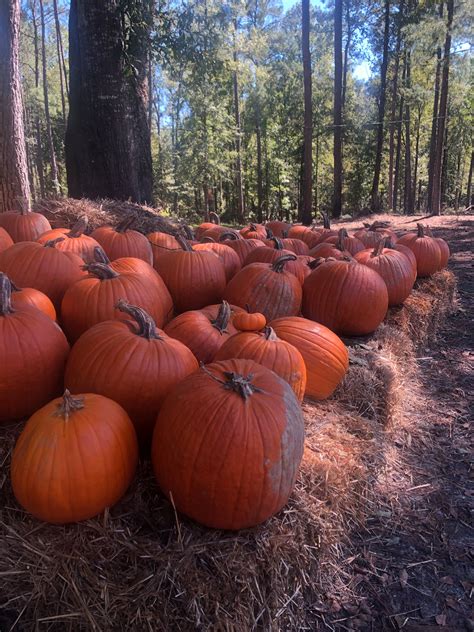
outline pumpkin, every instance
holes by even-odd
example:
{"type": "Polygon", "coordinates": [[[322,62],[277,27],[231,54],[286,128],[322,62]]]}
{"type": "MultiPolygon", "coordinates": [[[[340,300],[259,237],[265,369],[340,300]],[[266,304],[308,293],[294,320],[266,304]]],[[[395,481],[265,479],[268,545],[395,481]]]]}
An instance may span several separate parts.
{"type": "Polygon", "coordinates": [[[128,320],[111,320],[98,323],[84,333],[73,346],[66,366],[65,385],[72,392],[86,392],[95,393],[108,397],[121,405],[131,418],[142,444],[150,440],[157,414],[166,394],[177,383],[198,368],[198,362],[187,347],[158,328],[150,315],[140,308],[119,300],[117,308],[128,320]]]}
{"type": "Polygon", "coordinates": [[[276,237],[282,238],[286,236],[291,228],[291,224],[287,222],[279,220],[271,220],[265,224],[265,228],[270,231],[276,237]]]}
{"type": "Polygon", "coordinates": [[[13,241],[9,234],[4,228],[0,227],[0,252],[7,249],[15,243],[13,241]]]}
{"type": "Polygon", "coordinates": [[[417,273],[418,277],[426,277],[435,273],[441,266],[441,251],[439,246],[435,239],[424,234],[426,233],[423,225],[419,223],[417,233],[409,233],[399,238],[398,243],[411,249],[415,256],[417,263],[417,273]]]}
{"type": "Polygon", "coordinates": [[[349,356],[347,348],[339,337],[329,329],[323,325],[301,317],[287,317],[274,320],[270,324],[278,337],[294,346],[301,354],[305,362],[307,379],[306,384],[305,395],[316,400],[323,400],[330,397],[343,378],[348,369],[349,363],[349,356]]]}
{"type": "Polygon", "coordinates": [[[183,380],[168,395],[158,416],[152,442],[152,461],[154,472],[161,490],[170,498],[177,509],[193,519],[209,527],[236,530],[254,526],[268,519],[285,505],[293,489],[303,452],[304,426],[301,408],[290,386],[270,370],[250,360],[233,359],[207,365],[183,380]]]}
{"type": "Polygon", "coordinates": [[[0,227],[4,229],[15,243],[26,241],[36,241],[42,233],[51,229],[51,225],[44,215],[30,211],[25,209],[20,212],[14,211],[0,213],[0,227]]]}
{"type": "MultiPolygon", "coordinates": [[[[159,279],[160,285],[164,284],[161,278],[154,268],[143,260],[133,257],[123,257],[113,261],[113,265],[112,266],[115,271],[120,273],[125,272],[133,272],[154,279],[159,279]]],[[[100,245],[94,249],[94,263],[104,263],[108,265],[112,263],[100,245]]]]}
{"type": "Polygon", "coordinates": [[[120,259],[117,266],[114,261],[109,265],[101,263],[94,263],[83,266],[90,275],[72,285],[65,293],[61,307],[61,311],[63,327],[70,341],[76,341],[81,334],[99,322],[115,319],[123,319],[123,315],[116,307],[118,300],[123,299],[146,310],[160,328],[169,318],[172,311],[172,302],[171,297],[165,285],[158,275],[148,277],[136,272],[120,271],[120,259]]]}
{"type": "Polygon", "coordinates": [[[288,316],[297,315],[300,311],[302,295],[301,283],[292,273],[285,270],[285,263],[296,260],[296,255],[286,255],[279,257],[273,264],[254,263],[244,267],[229,283],[224,293],[224,297],[229,303],[244,307],[248,306],[249,311],[262,313],[268,321],[281,316],[288,316]]]}
{"type": "Polygon", "coordinates": [[[351,256],[351,253],[346,250],[342,240],[338,237],[335,242],[328,242],[324,241],[318,244],[313,248],[309,252],[310,256],[314,258],[326,258],[331,257],[336,259],[340,259],[346,256],[351,256]]]}
{"type": "Polygon", "coordinates": [[[121,406],[112,400],[96,394],[87,394],[72,396],[66,391],[62,397],[55,399],[36,412],[28,421],[15,446],[12,457],[11,472],[13,492],[20,505],[35,517],[50,523],[61,524],[75,522],[91,518],[117,502],[127,490],[134,476],[138,460],[137,439],[130,419],[121,406]]]}
{"type": "Polygon", "coordinates": [[[388,304],[388,294],[386,284],[378,273],[368,267],[348,258],[339,260],[327,259],[319,264],[305,280],[303,287],[303,295],[302,312],[305,317],[327,326],[336,333],[348,336],[366,335],[375,331],[386,315],[388,304]]]}
{"type": "Polygon", "coordinates": [[[392,249],[405,255],[409,261],[413,271],[414,277],[416,280],[417,272],[417,263],[416,258],[412,250],[406,246],[397,242],[395,244],[389,236],[384,239],[384,247],[388,249],[392,249]]]}
{"type": "Polygon", "coordinates": [[[379,273],[387,286],[389,306],[399,305],[403,303],[409,295],[413,287],[415,281],[415,277],[411,263],[404,254],[395,250],[384,248],[384,239],[373,249],[366,249],[356,254],[355,257],[356,261],[365,265],[379,273]]]}
{"type": "Polygon", "coordinates": [[[226,283],[226,275],[224,266],[221,260],[211,252],[201,251],[195,251],[181,235],[177,239],[181,247],[181,251],[172,251],[160,257],[156,263],[156,268],[163,279],[171,294],[177,313],[199,308],[221,301],[226,283]]]}
{"type": "Polygon", "coordinates": [[[304,283],[304,278],[310,274],[312,270],[311,265],[315,260],[315,258],[311,256],[307,255],[298,255],[298,259],[303,265],[303,274],[304,276],[303,281],[304,283]]]}
{"type": "Polygon", "coordinates": [[[220,219],[219,215],[213,212],[209,212],[209,217],[210,221],[201,223],[196,229],[195,232],[196,239],[199,240],[203,237],[203,235],[206,231],[214,228],[220,225],[220,219]]]}
{"type": "Polygon", "coordinates": [[[15,310],[24,306],[29,306],[38,309],[54,321],[56,321],[56,311],[52,302],[47,295],[40,291],[33,288],[19,288],[12,283],[11,284],[11,291],[12,289],[11,302],[12,306],[15,310]]]}
{"type": "Polygon", "coordinates": [[[242,266],[248,254],[255,249],[265,245],[264,241],[257,239],[244,239],[232,232],[227,231],[219,237],[219,242],[228,246],[236,252],[240,260],[242,266]]]}
{"type": "Polygon", "coordinates": [[[439,247],[441,256],[440,266],[439,268],[440,270],[446,267],[450,256],[450,250],[448,244],[444,239],[440,238],[434,236],[430,227],[426,225],[425,231],[428,236],[434,238],[439,247]]]}
{"type": "Polygon", "coordinates": [[[289,384],[300,402],[304,396],[306,381],[306,370],[304,361],[300,352],[288,342],[279,339],[271,327],[265,327],[264,332],[241,332],[229,338],[220,348],[215,357],[216,361],[237,358],[252,360],[272,370],[289,384]]]}
{"type": "MultiPolygon", "coordinates": [[[[346,228],[341,228],[338,232],[337,236],[332,236],[325,238],[324,242],[332,244],[337,244],[339,250],[344,250],[349,252],[352,256],[361,251],[365,249],[364,243],[355,237],[350,237],[347,232],[346,228]]],[[[314,256],[322,256],[320,255],[313,255],[314,256]]]]}
{"type": "MultiPolygon", "coordinates": [[[[283,250],[282,241],[277,238],[275,238],[278,242],[275,248],[264,246],[255,249],[250,252],[245,259],[244,266],[259,262],[264,263],[274,263],[279,258],[284,255],[294,255],[290,250],[283,250]]],[[[304,265],[296,256],[294,259],[288,261],[285,266],[285,270],[295,275],[302,284],[305,278],[304,265]]]]}
{"type": "Polygon", "coordinates": [[[218,243],[212,241],[196,244],[193,248],[194,251],[208,251],[213,253],[220,258],[224,266],[227,283],[241,268],[241,263],[238,254],[230,247],[222,243],[218,243]]]}
{"type": "Polygon", "coordinates": [[[44,233],[36,240],[43,245],[50,241],[54,241],[56,249],[63,251],[67,250],[77,255],[86,263],[90,263],[94,261],[94,249],[99,246],[98,242],[91,237],[84,234],[88,224],[87,216],[82,216],[71,229],[60,228],[49,230],[44,233]]]}
{"type": "Polygon", "coordinates": [[[264,328],[267,322],[265,316],[262,314],[257,312],[253,313],[243,311],[238,313],[234,315],[233,323],[234,327],[239,331],[258,331],[264,328]]]}
{"type": "Polygon", "coordinates": [[[291,227],[288,233],[288,238],[295,239],[299,239],[303,241],[307,245],[309,249],[313,248],[321,241],[321,236],[310,227],[301,225],[295,225],[291,227]]]}
{"type": "Polygon", "coordinates": [[[180,250],[181,248],[173,235],[161,232],[148,233],[147,237],[152,247],[153,259],[153,264],[156,268],[156,263],[160,256],[172,250],[180,250]]]}
{"type": "Polygon", "coordinates": [[[307,244],[303,241],[299,239],[291,238],[282,238],[281,241],[283,248],[292,252],[297,255],[308,255],[310,250],[307,244]]]}
{"type": "Polygon", "coordinates": [[[214,227],[208,229],[202,233],[200,233],[200,239],[208,238],[212,239],[216,241],[220,241],[222,235],[227,234],[235,235],[236,239],[243,239],[239,232],[233,229],[223,226],[219,225],[215,225],[214,227]]]}
{"type": "Polygon", "coordinates": [[[132,215],[119,222],[116,227],[108,226],[102,226],[93,231],[91,235],[102,247],[109,258],[113,261],[116,259],[124,257],[132,257],[141,259],[153,266],[153,256],[152,247],[146,236],[134,230],[130,229],[131,224],[135,221],[135,217],[132,215]]]}
{"type": "Polygon", "coordinates": [[[317,235],[320,242],[323,241],[329,237],[336,236],[338,235],[338,231],[331,228],[329,215],[325,212],[320,212],[323,220],[323,226],[317,226],[313,227],[313,230],[317,235]]]}
{"type": "Polygon", "coordinates": [[[54,304],[56,311],[60,309],[62,299],[68,287],[86,275],[82,268],[84,261],[72,252],[56,250],[56,242],[52,241],[44,245],[34,242],[21,242],[0,253],[0,269],[6,273],[17,286],[34,288],[46,294],[54,304]]]}
{"type": "Polygon", "coordinates": [[[69,350],[69,346],[63,333],[57,324],[39,310],[27,305],[17,305],[12,309],[11,294],[11,282],[5,274],[0,274],[0,422],[23,418],[31,414],[53,397],[61,392],[64,368],[69,350]]]}
{"type": "Polygon", "coordinates": [[[239,231],[241,235],[244,239],[265,239],[267,236],[267,231],[265,227],[261,224],[250,223],[248,226],[246,226],[239,231]]]}
{"type": "Polygon", "coordinates": [[[373,248],[382,240],[388,237],[391,239],[392,243],[396,243],[397,239],[396,234],[391,230],[387,228],[385,223],[381,222],[374,222],[371,224],[364,224],[364,228],[357,230],[353,235],[361,241],[362,241],[366,249],[373,248]]]}

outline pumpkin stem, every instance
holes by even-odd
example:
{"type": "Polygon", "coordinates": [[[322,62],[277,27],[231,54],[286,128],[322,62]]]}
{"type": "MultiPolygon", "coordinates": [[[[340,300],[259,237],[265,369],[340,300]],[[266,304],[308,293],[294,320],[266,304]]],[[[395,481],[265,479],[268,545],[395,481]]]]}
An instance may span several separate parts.
{"type": "Polygon", "coordinates": [[[94,258],[97,263],[101,263],[109,265],[110,264],[110,260],[105,252],[101,246],[98,246],[94,247],[94,258]]]}
{"type": "Polygon", "coordinates": [[[231,310],[230,306],[228,302],[224,300],[219,308],[219,310],[216,319],[210,321],[212,326],[216,328],[221,334],[225,332],[231,316],[231,310]]]}
{"type": "Polygon", "coordinates": [[[84,399],[77,397],[73,397],[68,389],[66,389],[63,394],[62,401],[58,404],[57,409],[55,416],[63,417],[66,422],[69,421],[70,415],[76,411],[84,408],[84,399]]]}
{"type": "Polygon", "coordinates": [[[212,379],[223,385],[223,387],[229,390],[232,390],[240,395],[246,401],[253,393],[264,392],[259,388],[250,383],[253,378],[253,374],[250,374],[246,377],[233,372],[224,372],[224,374],[226,381],[222,380],[214,375],[202,362],[201,365],[201,369],[212,379]]]}
{"type": "Polygon", "coordinates": [[[287,238],[289,234],[289,230],[283,230],[282,233],[281,232],[283,238],[287,238]]]}
{"type": "Polygon", "coordinates": [[[195,239],[194,238],[194,233],[192,229],[186,223],[182,223],[184,224],[181,224],[182,230],[184,234],[186,239],[191,240],[195,239]]]}
{"type": "Polygon", "coordinates": [[[182,235],[178,234],[175,238],[182,249],[184,251],[193,252],[193,248],[191,246],[182,235]]]}
{"type": "Polygon", "coordinates": [[[290,261],[294,261],[297,259],[296,255],[290,254],[286,255],[284,255],[280,257],[272,264],[271,268],[274,272],[281,273],[284,271],[284,267],[287,262],[290,261]]]}
{"type": "Polygon", "coordinates": [[[0,316],[5,316],[10,313],[13,313],[14,311],[11,305],[11,299],[12,285],[9,278],[3,273],[0,273],[0,316]]]}
{"type": "Polygon", "coordinates": [[[433,237],[433,233],[431,228],[427,225],[424,228],[425,234],[430,237],[433,237]]]}
{"type": "Polygon", "coordinates": [[[307,264],[310,268],[311,270],[315,270],[320,265],[326,261],[326,258],[322,257],[318,257],[312,261],[308,262],[308,264],[307,264]]]}
{"type": "Polygon", "coordinates": [[[321,212],[321,215],[323,219],[323,226],[325,229],[329,229],[331,228],[330,224],[330,220],[328,214],[325,212],[321,212]]]}
{"type": "Polygon", "coordinates": [[[143,309],[137,306],[132,305],[123,299],[120,299],[115,307],[120,311],[129,315],[138,325],[137,335],[145,338],[149,340],[152,339],[156,339],[163,340],[163,338],[156,333],[156,325],[152,317],[143,309]]]}
{"type": "Polygon", "coordinates": [[[214,212],[210,212],[209,215],[210,220],[211,222],[217,224],[215,225],[220,225],[220,218],[218,214],[214,212]]]}
{"type": "Polygon", "coordinates": [[[252,231],[257,231],[257,227],[256,224],[252,223],[251,224],[250,222],[249,227],[251,230],[252,231]]]}
{"type": "Polygon", "coordinates": [[[275,236],[274,235],[271,229],[270,229],[266,227],[265,226],[267,239],[271,239],[275,236]]]}
{"type": "Polygon", "coordinates": [[[267,340],[274,341],[278,340],[278,338],[275,332],[272,327],[268,326],[266,326],[264,330],[265,339],[267,340]]]}
{"type": "Polygon", "coordinates": [[[394,249],[394,245],[393,245],[391,236],[387,236],[384,240],[382,240],[384,243],[384,247],[390,249],[394,249]]]}
{"type": "Polygon", "coordinates": [[[235,232],[229,231],[221,234],[219,238],[219,241],[230,240],[238,240],[239,238],[236,234],[235,232]]]}
{"type": "Polygon", "coordinates": [[[84,215],[79,218],[70,230],[66,237],[71,238],[75,238],[80,237],[84,233],[88,226],[88,217],[84,215]]]}
{"type": "Polygon", "coordinates": [[[422,238],[425,237],[425,230],[424,226],[420,223],[417,224],[418,234],[418,238],[422,238]]]}
{"type": "Polygon", "coordinates": [[[381,239],[374,248],[373,252],[371,254],[371,258],[376,257],[381,255],[383,250],[386,246],[386,242],[385,239],[381,239]]]}
{"type": "Polygon", "coordinates": [[[48,240],[48,241],[44,243],[44,247],[53,248],[55,247],[57,243],[64,241],[65,241],[65,237],[59,237],[57,238],[52,240],[48,240]]]}
{"type": "Polygon", "coordinates": [[[344,241],[344,239],[348,238],[348,234],[346,229],[345,228],[341,228],[338,232],[338,236],[337,241],[335,245],[337,249],[341,251],[341,252],[345,250],[344,241]]]}
{"type": "Polygon", "coordinates": [[[135,220],[136,219],[134,215],[130,213],[130,215],[121,220],[116,226],[115,229],[116,232],[123,233],[127,231],[131,226],[135,220]]]}
{"type": "Polygon", "coordinates": [[[274,242],[275,246],[274,245],[275,250],[283,250],[284,248],[284,247],[283,243],[280,238],[274,236],[269,239],[274,242]]]}
{"type": "Polygon", "coordinates": [[[216,243],[214,239],[212,237],[206,236],[207,237],[203,237],[200,241],[200,243],[216,243]]]}
{"type": "Polygon", "coordinates": [[[111,268],[110,265],[103,263],[89,263],[91,264],[86,264],[81,268],[86,271],[93,276],[94,276],[101,280],[101,281],[118,277],[119,275],[116,271],[111,268]]]}

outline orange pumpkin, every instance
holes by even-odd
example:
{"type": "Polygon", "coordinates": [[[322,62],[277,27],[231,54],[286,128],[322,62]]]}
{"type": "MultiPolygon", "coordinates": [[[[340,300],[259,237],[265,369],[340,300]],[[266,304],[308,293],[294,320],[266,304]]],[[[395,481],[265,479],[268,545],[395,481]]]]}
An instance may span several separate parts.
{"type": "Polygon", "coordinates": [[[153,264],[156,268],[156,263],[160,256],[167,253],[171,250],[180,250],[181,248],[175,237],[169,234],[161,232],[154,232],[147,235],[147,237],[151,245],[153,254],[153,264]]]}
{"type": "Polygon", "coordinates": [[[15,309],[25,306],[29,306],[38,309],[54,321],[56,321],[57,316],[56,311],[52,302],[47,295],[40,291],[33,288],[19,288],[12,283],[11,284],[12,290],[11,301],[12,307],[15,309]]]}
{"type": "Polygon", "coordinates": [[[11,302],[11,282],[5,274],[0,274],[0,422],[10,421],[28,416],[61,391],[64,368],[69,350],[69,346],[63,333],[57,324],[39,310],[30,306],[18,305],[13,310],[11,302]]]}
{"type": "Polygon", "coordinates": [[[236,252],[240,260],[242,266],[248,254],[255,249],[265,245],[264,241],[257,239],[243,239],[234,232],[227,231],[219,237],[219,242],[228,246],[236,252]]]}
{"type": "MultiPolygon", "coordinates": [[[[265,228],[270,231],[276,237],[282,238],[286,236],[291,228],[291,224],[287,222],[279,220],[271,220],[265,224],[265,228]]],[[[299,254],[298,252],[294,254],[299,254]]]]}
{"type": "Polygon", "coordinates": [[[178,510],[204,525],[215,528],[235,530],[254,526],[268,519],[285,505],[293,489],[303,452],[304,434],[304,423],[299,403],[289,385],[270,370],[250,360],[233,359],[207,365],[186,378],[171,391],[161,409],[155,428],[152,446],[152,464],[159,486],[178,510]]]}
{"type": "MultiPolygon", "coordinates": [[[[350,237],[347,232],[346,228],[341,228],[338,232],[337,236],[332,236],[325,238],[324,242],[332,244],[337,244],[339,251],[348,251],[353,257],[356,253],[365,249],[364,243],[355,237],[350,237]]],[[[321,255],[313,255],[314,256],[323,256],[321,255]]]]}
{"type": "Polygon", "coordinates": [[[409,261],[412,268],[415,280],[417,275],[417,263],[416,258],[412,250],[406,246],[397,242],[394,243],[390,237],[386,237],[384,241],[384,247],[388,249],[394,250],[401,253],[405,255],[409,261]]]}
{"type": "Polygon", "coordinates": [[[201,223],[196,229],[195,232],[196,239],[198,240],[202,239],[203,236],[206,231],[215,228],[216,226],[220,226],[220,218],[215,212],[210,212],[209,217],[210,221],[201,223]]]}
{"type": "Polygon", "coordinates": [[[196,251],[208,251],[213,253],[220,258],[224,266],[227,283],[241,268],[241,263],[238,254],[230,247],[222,243],[218,243],[211,241],[197,244],[192,248],[196,251]]]}
{"type": "Polygon", "coordinates": [[[49,230],[42,234],[37,241],[43,245],[50,241],[55,241],[55,246],[57,250],[65,251],[66,250],[75,254],[82,258],[85,263],[90,263],[94,261],[94,249],[99,246],[98,242],[91,237],[84,234],[88,224],[87,216],[82,216],[71,229],[60,228],[49,230]]]}
{"type": "MultiPolygon", "coordinates": [[[[262,263],[273,263],[283,255],[294,255],[291,251],[283,249],[282,241],[276,238],[277,242],[278,242],[275,248],[264,246],[252,250],[246,257],[243,265],[244,267],[253,263],[261,262],[262,263]]],[[[295,257],[285,263],[285,270],[295,275],[302,284],[305,278],[304,265],[297,257],[295,257]]]]}
{"type": "Polygon", "coordinates": [[[116,259],[124,257],[132,257],[142,259],[149,264],[153,266],[153,256],[152,247],[146,236],[129,228],[136,218],[132,215],[119,222],[116,227],[108,226],[102,226],[93,231],[91,235],[102,247],[112,262],[116,259]]]}
{"type": "Polygon", "coordinates": [[[130,416],[141,442],[145,443],[150,440],[157,414],[165,396],[174,385],[198,368],[198,363],[190,350],[178,340],[173,339],[157,327],[151,317],[142,309],[119,300],[117,308],[128,319],[124,321],[111,320],[98,323],[83,334],[73,346],[66,366],[65,385],[73,392],[90,392],[106,396],[120,404],[130,416]]]}
{"type": "Polygon", "coordinates": [[[441,268],[441,251],[439,246],[435,239],[425,235],[425,230],[423,225],[419,223],[417,233],[409,233],[405,235],[398,240],[399,244],[409,247],[414,254],[417,262],[417,273],[418,277],[426,277],[432,275],[441,268]]]}
{"type": "Polygon", "coordinates": [[[364,224],[364,228],[357,230],[353,235],[361,241],[362,241],[366,249],[373,248],[377,246],[379,242],[386,238],[390,238],[392,243],[396,243],[397,239],[396,234],[391,230],[387,228],[385,224],[379,222],[375,222],[371,224],[364,224]]]}
{"type": "Polygon", "coordinates": [[[236,329],[240,331],[258,331],[264,328],[267,322],[265,316],[259,312],[253,313],[243,311],[234,315],[233,324],[236,329]]]}
{"type": "Polygon", "coordinates": [[[0,227],[4,229],[15,243],[26,241],[36,241],[42,233],[51,229],[51,225],[44,215],[26,210],[22,210],[21,212],[13,211],[0,213],[0,227]]]}
{"type": "Polygon", "coordinates": [[[15,243],[13,241],[9,234],[4,228],[0,227],[0,252],[7,249],[15,243]]]}
{"type": "Polygon", "coordinates": [[[439,247],[441,256],[440,267],[439,269],[444,269],[447,265],[450,255],[450,250],[448,244],[444,239],[440,238],[434,236],[430,227],[426,226],[425,228],[426,234],[430,237],[434,238],[439,247]]]}
{"type": "Polygon", "coordinates": [[[66,391],[62,398],[55,399],[39,410],[30,418],[19,438],[12,455],[11,474],[13,491],[18,502],[32,515],[47,522],[59,524],[75,522],[91,518],[117,502],[123,495],[133,479],[138,460],[137,439],[131,422],[127,414],[116,402],[96,394],[72,396],[66,391]]]}
{"type": "Polygon", "coordinates": [[[321,240],[320,234],[315,231],[310,227],[301,225],[295,225],[290,228],[288,235],[288,238],[295,239],[299,239],[303,241],[308,247],[310,249],[314,248],[321,240]]]}
{"type": "Polygon", "coordinates": [[[267,235],[267,231],[265,227],[261,224],[250,223],[248,226],[246,226],[239,231],[244,239],[266,239],[267,235]]]}

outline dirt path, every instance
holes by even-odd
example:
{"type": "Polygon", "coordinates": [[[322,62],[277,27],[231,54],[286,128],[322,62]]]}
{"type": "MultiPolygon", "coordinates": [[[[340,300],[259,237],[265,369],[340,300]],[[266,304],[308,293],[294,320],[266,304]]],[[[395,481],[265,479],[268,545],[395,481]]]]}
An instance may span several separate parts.
{"type": "Polygon", "coordinates": [[[350,552],[354,558],[353,571],[356,576],[357,592],[363,603],[352,612],[350,606],[333,617],[330,629],[403,630],[414,632],[474,630],[474,616],[469,603],[473,593],[474,577],[472,562],[473,529],[471,515],[474,488],[469,486],[471,448],[469,423],[472,416],[472,395],[474,391],[473,312],[474,288],[472,246],[474,242],[474,223],[471,218],[439,227],[436,233],[450,242],[452,253],[450,267],[457,276],[459,292],[459,309],[449,317],[438,337],[418,360],[423,394],[411,411],[426,428],[426,432],[411,449],[418,461],[411,466],[415,474],[412,486],[404,498],[397,498],[398,512],[381,511],[368,523],[367,530],[354,535],[350,552]]]}

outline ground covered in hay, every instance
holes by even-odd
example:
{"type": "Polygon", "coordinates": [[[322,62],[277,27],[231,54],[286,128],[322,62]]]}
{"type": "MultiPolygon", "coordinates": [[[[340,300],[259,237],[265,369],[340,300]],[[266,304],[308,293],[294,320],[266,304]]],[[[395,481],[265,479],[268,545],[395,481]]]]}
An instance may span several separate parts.
{"type": "MultiPolygon", "coordinates": [[[[403,309],[393,310],[375,336],[351,342],[351,366],[347,378],[332,399],[323,403],[304,402],[307,437],[305,453],[297,488],[285,510],[261,527],[233,534],[204,529],[176,515],[157,490],[148,463],[143,463],[132,489],[118,506],[96,519],[66,527],[46,526],[24,514],[12,497],[8,474],[10,453],[20,425],[0,428],[0,630],[105,630],[202,631],[397,630],[473,630],[473,618],[468,609],[473,577],[469,575],[470,493],[467,488],[469,455],[469,394],[472,390],[472,352],[469,316],[473,293],[472,264],[473,220],[463,217],[438,219],[440,235],[449,240],[453,253],[450,271],[439,273],[430,281],[422,281],[403,309]],[[460,290],[455,297],[455,276],[460,290]]],[[[412,221],[399,217],[397,224],[412,221]]]]}

